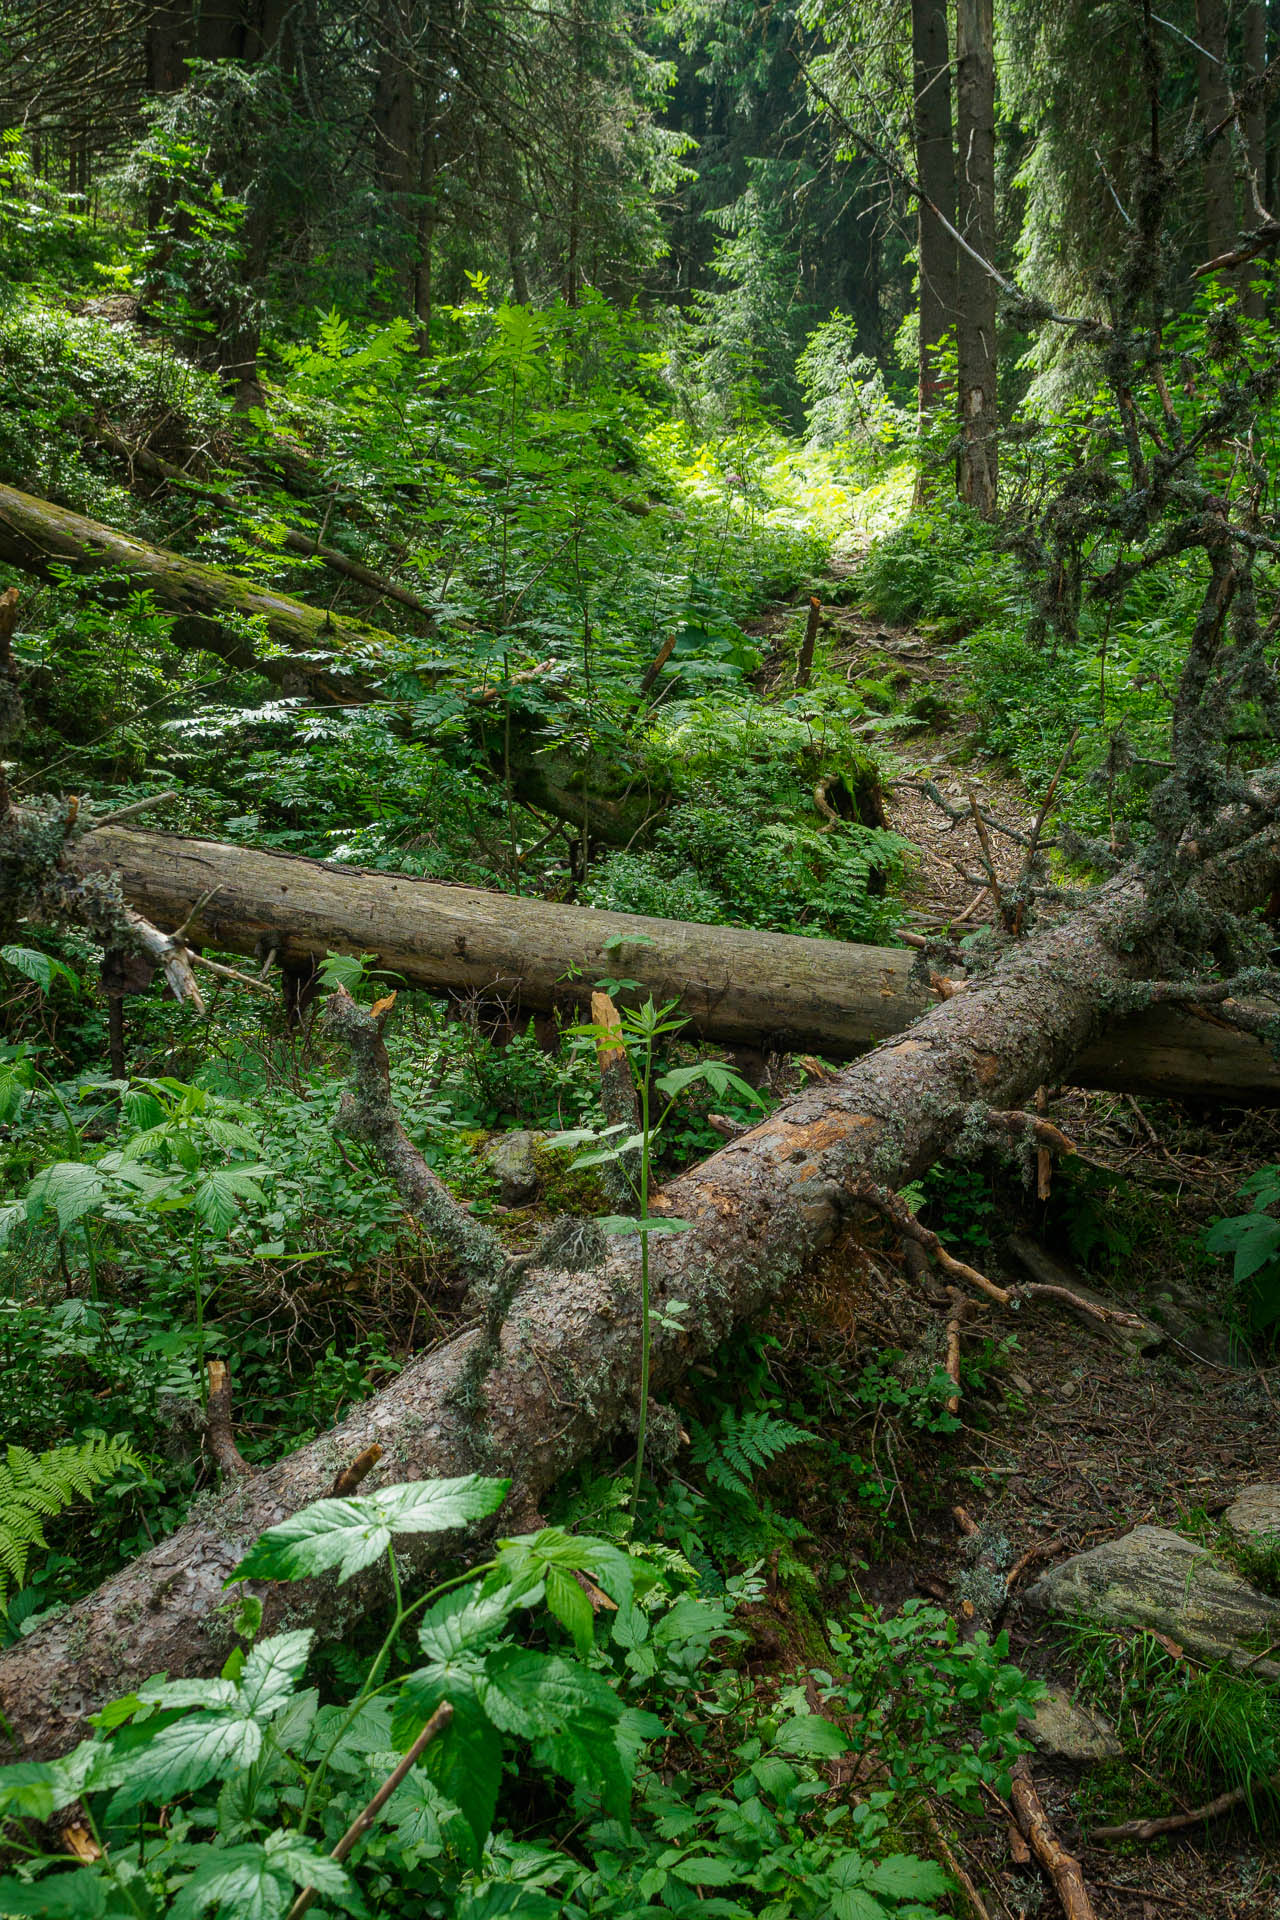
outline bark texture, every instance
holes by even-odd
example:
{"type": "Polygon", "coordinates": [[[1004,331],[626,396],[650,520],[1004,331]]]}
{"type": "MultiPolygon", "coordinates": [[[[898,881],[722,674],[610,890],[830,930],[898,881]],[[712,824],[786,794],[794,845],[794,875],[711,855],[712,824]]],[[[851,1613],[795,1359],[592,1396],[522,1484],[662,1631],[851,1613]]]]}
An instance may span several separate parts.
{"type": "MultiPolygon", "coordinates": [[[[695,1030],[712,1041],[849,1058],[902,1030],[937,998],[912,975],[916,959],[910,952],[748,930],[675,922],[543,902],[193,839],[107,827],[71,845],[65,857],[74,870],[102,867],[119,872],[128,903],[156,926],[179,926],[202,900],[189,931],[193,942],[261,958],[274,948],[282,965],[297,967],[332,952],[377,954],[379,963],[415,987],[499,996],[527,1012],[589,1008],[594,980],[622,969],[660,999],[678,997],[695,1030]],[[605,943],[620,937],[629,944],[609,952],[605,943]]],[[[1280,1101],[1280,1071],[1262,1042],[1174,1007],[1158,1007],[1127,1019],[1075,1061],[1076,1084],[1180,1095],[1280,1101]]]]}
{"type": "MultiPolygon", "coordinates": [[[[1013,1110],[1096,1040],[1110,1007],[1140,980],[1163,912],[1245,910],[1274,884],[1280,865],[1280,829],[1272,826],[1154,903],[1142,878],[1120,875],[1077,912],[1010,951],[988,977],[927,1013],[910,1032],[807,1091],[666,1189],[656,1204],[692,1227],[658,1241],[650,1258],[654,1303],[686,1302],[681,1333],[659,1313],[653,1348],[652,1390],[659,1395],[742,1321],[787,1289],[848,1224],[861,1190],[901,1187],[936,1161],[985,1110],[1013,1110]]],[[[254,1477],[64,1614],[0,1656],[0,1710],[20,1752],[29,1757],[55,1752],[78,1737],[86,1712],[152,1673],[215,1673],[227,1650],[229,1609],[223,1582],[260,1531],[329,1490],[335,1472],[375,1445],[385,1450],[374,1471],[391,1482],[484,1469],[511,1475],[514,1488],[501,1525],[512,1531],[564,1471],[633,1418],[640,1335],[637,1242],[600,1240],[589,1261],[524,1271],[479,1380],[466,1369],[481,1333],[469,1331],[424,1356],[327,1434],[254,1477]]],[[[337,1636],[381,1594],[381,1574],[373,1571],[339,1590],[330,1578],[262,1590],[266,1629],[308,1623],[337,1636]]],[[[405,1556],[420,1572],[460,1543],[422,1537],[405,1556]]]]}
{"type": "MultiPolygon", "coordinates": [[[[961,438],[958,474],[959,496],[989,519],[997,509],[997,428],[996,280],[971,255],[957,248],[957,375],[961,438]]],[[[960,231],[984,261],[994,261],[996,242],[995,209],[995,80],[992,0],[957,0],[957,201],[960,231]]]]}
{"type": "Polygon", "coordinates": [[[955,162],[952,144],[951,74],[946,0],[912,0],[913,122],[917,175],[924,194],[918,205],[919,327],[918,404],[922,419],[935,409],[943,389],[936,347],[956,324],[956,246],[937,214],[954,223],[956,208],[955,162]]]}

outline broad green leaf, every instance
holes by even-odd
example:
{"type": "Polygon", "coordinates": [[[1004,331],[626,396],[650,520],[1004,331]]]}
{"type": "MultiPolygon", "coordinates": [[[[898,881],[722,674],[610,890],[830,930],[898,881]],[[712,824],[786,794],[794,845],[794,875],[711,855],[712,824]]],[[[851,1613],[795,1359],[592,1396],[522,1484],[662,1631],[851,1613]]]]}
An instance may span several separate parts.
{"type": "Polygon", "coordinates": [[[60,1161],[47,1166],[36,1175],[26,1190],[25,1203],[28,1220],[36,1222],[49,1207],[55,1211],[60,1232],[64,1232],[100,1204],[106,1195],[106,1186],[95,1168],[78,1161],[60,1161]]]}
{"type": "Polygon", "coordinates": [[[0,1912],[7,1916],[32,1915],[47,1920],[96,1920],[106,1912],[109,1884],[100,1871],[91,1868],[46,1875],[34,1884],[7,1877],[0,1879],[0,1912]]]}
{"type": "Polygon", "coordinates": [[[798,1716],[783,1725],[774,1743],[775,1751],[808,1758],[833,1757],[848,1751],[851,1743],[847,1735],[830,1721],[819,1715],[810,1714],[798,1716]]]}
{"type": "Polygon", "coordinates": [[[545,1596],[547,1607],[571,1635],[579,1655],[585,1658],[590,1651],[594,1640],[594,1615],[590,1600],[571,1571],[554,1563],[545,1570],[545,1596]]]}
{"type": "Polygon", "coordinates": [[[239,1768],[253,1764],[261,1751],[263,1734],[259,1723],[238,1713],[193,1714],[162,1727],[151,1740],[128,1753],[119,1764],[120,1785],[111,1803],[112,1816],[149,1802],[166,1802],[239,1768]]]}
{"type": "Polygon", "coordinates": [[[686,1858],[671,1864],[670,1871],[673,1876],[692,1886],[724,1886],[738,1883],[747,1876],[742,1866],[723,1856],[700,1855],[686,1858]]]}
{"type": "Polygon", "coordinates": [[[200,1849],[204,1856],[170,1907],[170,1920],[192,1920],[212,1909],[221,1909],[228,1920],[280,1920],[292,1902],[295,1882],[282,1864],[273,1863],[264,1845],[254,1841],[226,1847],[200,1849]]]}
{"type": "Polygon", "coordinates": [[[422,1764],[444,1798],[454,1803],[462,1812],[474,1843],[473,1862],[477,1862],[493,1821],[501,1775],[503,1744],[502,1737],[483,1713],[473,1693],[457,1692],[449,1694],[455,1713],[446,1731],[426,1748],[422,1764]]]}
{"type": "Polygon", "coordinates": [[[270,1719],[288,1704],[307,1663],[315,1636],[311,1629],[297,1629],[271,1637],[254,1645],[246,1657],[240,1678],[238,1704],[240,1711],[261,1719],[270,1719]]]}
{"type": "Polygon", "coordinates": [[[461,1526],[496,1511],[511,1483],[472,1475],[455,1479],[400,1484],[363,1497],[316,1501],[262,1535],[233,1573],[230,1580],[255,1579],[296,1580],[336,1568],[342,1582],[383,1556],[394,1534],[439,1531],[461,1526]]]}
{"type": "Polygon", "coordinates": [[[531,1739],[560,1731],[564,1727],[590,1721],[592,1732],[611,1731],[621,1712],[621,1702],[608,1684],[589,1670],[564,1659],[521,1648],[503,1648],[487,1657],[475,1691],[487,1715],[501,1730],[531,1739]]]}
{"type": "Polygon", "coordinates": [[[180,1679],[171,1682],[161,1678],[141,1683],[136,1695],[131,1697],[135,1702],[164,1708],[233,1709],[237,1705],[238,1691],[235,1682],[227,1678],[211,1679],[180,1679]]]}
{"type": "Polygon", "coordinates": [[[832,1894],[830,1910],[833,1920],[887,1920],[887,1910],[880,1900],[862,1888],[852,1887],[832,1894]]]}
{"type": "Polygon", "coordinates": [[[55,1763],[24,1762],[0,1768],[0,1815],[46,1820],[61,1804],[58,1791],[65,1785],[61,1768],[55,1763]]]}
{"type": "Polygon", "coordinates": [[[480,1590],[474,1585],[460,1587],[445,1595],[424,1614],[419,1629],[419,1643],[430,1660],[444,1662],[466,1649],[481,1647],[494,1638],[509,1617],[512,1607],[521,1603],[509,1583],[480,1590]]]}
{"type": "Polygon", "coordinates": [[[49,992],[55,979],[63,979],[74,993],[80,993],[80,982],[73,970],[63,963],[36,950],[15,946],[0,947],[0,959],[20,974],[34,982],[45,995],[49,992]]]}
{"type": "Polygon", "coordinates": [[[261,1189],[252,1179],[231,1168],[211,1171],[204,1176],[193,1191],[193,1207],[201,1222],[214,1237],[224,1238],[238,1217],[242,1200],[265,1204],[261,1189]]]}
{"type": "MultiPolygon", "coordinates": [[[[402,1844],[439,1852],[456,1840],[458,1823],[467,1826],[468,1839],[463,1842],[464,1850],[470,1845],[470,1829],[460,1808],[446,1797],[432,1779],[419,1767],[414,1767],[386,1804],[383,1820],[395,1832],[402,1844]]],[[[377,1776],[371,1783],[374,1790],[393,1771],[401,1756],[393,1753],[386,1756],[386,1765],[374,1770],[377,1776]]]]}
{"type": "Polygon", "coordinates": [[[620,1237],[642,1235],[652,1236],[687,1231],[693,1226],[693,1222],[669,1216],[650,1216],[643,1220],[637,1217],[628,1215],[608,1215],[599,1217],[597,1223],[603,1233],[620,1237]]]}
{"type": "Polygon", "coordinates": [[[463,1897],[453,1909],[453,1920],[552,1920],[563,1911],[563,1901],[552,1898],[539,1890],[510,1882],[493,1883],[463,1897]]]}
{"type": "Polygon", "coordinates": [[[888,1856],[867,1872],[865,1883],[872,1891],[900,1900],[932,1901],[943,1899],[952,1888],[946,1873],[934,1862],[911,1856],[897,1854],[888,1856]]]}

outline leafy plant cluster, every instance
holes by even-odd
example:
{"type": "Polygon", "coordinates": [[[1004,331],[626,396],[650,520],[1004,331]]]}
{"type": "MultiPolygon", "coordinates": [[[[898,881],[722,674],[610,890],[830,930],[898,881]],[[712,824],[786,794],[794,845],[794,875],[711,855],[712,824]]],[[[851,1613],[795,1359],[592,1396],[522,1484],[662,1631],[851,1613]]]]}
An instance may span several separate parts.
{"type": "Polygon", "coordinates": [[[0,1883],[5,1912],[102,1916],[286,1915],[304,1911],[447,1911],[465,1920],[508,1914],[593,1920],[643,1909],[737,1917],[834,1913],[844,1920],[931,1919],[950,1886],[939,1867],[891,1846],[919,1796],[930,1791],[968,1805],[981,1781],[1000,1786],[1017,1751],[1016,1718],[1036,1692],[1007,1661],[1005,1643],[962,1646],[944,1616],[914,1607],[893,1623],[868,1614],[831,1629],[838,1674],[814,1673],[820,1711],[799,1682],[766,1707],[723,1656],[739,1638],[726,1605],[674,1594],[644,1555],[555,1528],[500,1540],[490,1560],[409,1600],[395,1541],[471,1525],[500,1507],[508,1483],[473,1477],[402,1485],[308,1506],[258,1539],[228,1584],[297,1580],[333,1572],[340,1584],[382,1563],[395,1600],[389,1624],[353,1692],[335,1701],[303,1682],[314,1644],[309,1628],[257,1638],[262,1603],[242,1585],[235,1647],[217,1680],[150,1681],[94,1715],[94,1733],[63,1760],[0,1768],[0,1807],[9,1844],[26,1862],[0,1883]],[[95,1857],[83,1866],[42,1850],[37,1824],[74,1803],[81,1810],[95,1857]],[[572,1836],[555,1845],[516,1840],[508,1826],[517,1792],[557,1807],[572,1836]],[[862,1798],[830,1805],[829,1763],[857,1750],[876,1753],[879,1783],[862,1798]],[[734,1774],[727,1792],[699,1780],[729,1730],[734,1774]]]}

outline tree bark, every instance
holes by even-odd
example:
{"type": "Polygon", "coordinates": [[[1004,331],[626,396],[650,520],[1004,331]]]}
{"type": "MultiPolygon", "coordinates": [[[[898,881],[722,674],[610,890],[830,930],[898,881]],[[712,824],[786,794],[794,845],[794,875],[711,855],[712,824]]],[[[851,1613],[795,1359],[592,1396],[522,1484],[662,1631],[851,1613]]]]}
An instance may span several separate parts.
{"type": "MultiPolygon", "coordinates": [[[[1227,62],[1227,13],[1225,0],[1196,0],[1197,75],[1200,116],[1205,131],[1220,127],[1230,114],[1232,101],[1227,62]]],[[[1236,241],[1237,224],[1230,130],[1220,134],[1204,152],[1203,176],[1208,257],[1213,258],[1228,251],[1236,241]]]]}
{"type": "MultiPolygon", "coordinates": [[[[689,1230],[657,1239],[649,1258],[656,1306],[685,1302],[678,1332],[669,1313],[655,1316],[651,1379],[659,1395],[742,1321],[782,1294],[836,1238],[870,1193],[903,1187],[941,1157],[982,1111],[1017,1109],[1041,1083],[1055,1083],[1104,1028],[1107,1006],[1143,978],[1166,912],[1200,908],[1208,915],[1246,911],[1274,885],[1280,868],[1280,828],[1271,825],[1172,887],[1129,872],[1101,887],[1082,908],[1010,950],[986,978],[927,1013],[910,1032],[807,1091],[660,1193],[654,1208],[691,1223],[689,1230]]],[[[198,1674],[218,1671],[231,1638],[225,1580],[256,1535],[329,1490],[336,1470],[377,1444],[386,1450],[375,1471],[391,1483],[480,1470],[510,1474],[514,1487],[500,1524],[514,1531],[561,1475],[634,1417],[640,1327],[637,1242],[596,1241],[554,1266],[524,1270],[502,1326],[464,1333],[417,1360],[331,1432],[267,1469],[0,1657],[0,1712],[24,1758],[57,1752],[79,1736],[87,1712],[153,1673],[198,1674]]],[[[266,1630],[309,1624],[335,1637],[383,1597],[380,1568],[338,1589],[331,1579],[260,1588],[266,1630]]],[[[406,1544],[416,1578],[460,1543],[423,1536],[406,1544]]]]}
{"type": "MultiPolygon", "coordinates": [[[[961,437],[957,492],[984,517],[991,518],[997,510],[997,438],[996,281],[970,255],[957,248],[957,376],[961,437]]],[[[985,261],[995,261],[995,80],[992,0],[957,0],[957,173],[959,230],[985,261]]]]}
{"type": "Polygon", "coordinates": [[[918,407],[922,427],[941,401],[943,386],[938,347],[956,323],[956,245],[932,209],[954,222],[956,210],[955,160],[952,145],[951,78],[946,0],[912,0],[913,118],[917,177],[931,206],[918,202],[919,335],[918,372],[918,407]]]}
{"type": "MultiPolygon", "coordinates": [[[[1262,88],[1267,66],[1267,8],[1264,0],[1247,0],[1244,12],[1244,58],[1246,81],[1259,90],[1242,116],[1242,129],[1250,178],[1246,194],[1246,226],[1253,226],[1264,218],[1268,204],[1267,155],[1267,110],[1262,88]]],[[[1265,318],[1265,302],[1261,290],[1255,285],[1252,265],[1245,265],[1241,274],[1244,307],[1248,316],[1259,321],[1265,318]]]]}
{"type": "MultiPolygon", "coordinates": [[[[261,957],[274,947],[282,964],[298,966],[333,952],[377,954],[379,964],[418,988],[496,996],[524,1010],[588,1010],[595,979],[623,970],[660,1000],[678,997],[696,1032],[711,1041],[848,1058],[903,1030],[935,997],[912,977],[916,957],[908,951],[595,911],[193,839],[107,827],[72,844],[65,858],[77,871],[99,866],[119,872],[128,904],[156,926],[181,926],[196,903],[204,900],[190,927],[191,938],[214,948],[261,957]]],[[[1080,1056],[1073,1071],[1076,1084],[1191,1097],[1280,1101],[1280,1072],[1261,1040],[1162,1006],[1128,1018],[1080,1056]]]]}

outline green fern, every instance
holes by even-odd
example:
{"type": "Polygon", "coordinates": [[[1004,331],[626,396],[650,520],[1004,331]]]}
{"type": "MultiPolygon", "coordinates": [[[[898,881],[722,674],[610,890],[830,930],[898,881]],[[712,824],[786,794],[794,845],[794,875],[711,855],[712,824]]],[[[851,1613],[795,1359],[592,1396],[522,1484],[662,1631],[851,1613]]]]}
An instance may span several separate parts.
{"type": "Polygon", "coordinates": [[[692,1460],[703,1468],[709,1483],[739,1497],[750,1493],[755,1474],[793,1445],[811,1440],[813,1436],[803,1429],[762,1409],[739,1415],[732,1409],[724,1408],[717,1428],[697,1427],[692,1440],[692,1460]]]}
{"type": "Polygon", "coordinates": [[[43,1524],[79,1499],[90,1498],[95,1489],[125,1467],[137,1463],[134,1455],[122,1437],[92,1439],[80,1445],[66,1445],[37,1455],[20,1445],[9,1445],[0,1468],[0,1605],[11,1588],[21,1587],[32,1548],[46,1546],[43,1524]]]}

